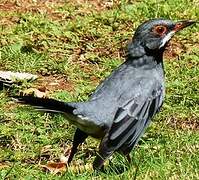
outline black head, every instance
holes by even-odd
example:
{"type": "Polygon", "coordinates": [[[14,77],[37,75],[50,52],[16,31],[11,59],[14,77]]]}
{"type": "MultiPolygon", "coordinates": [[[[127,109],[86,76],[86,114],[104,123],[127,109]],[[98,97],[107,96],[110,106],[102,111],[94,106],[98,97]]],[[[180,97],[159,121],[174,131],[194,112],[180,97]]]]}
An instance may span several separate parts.
{"type": "Polygon", "coordinates": [[[133,42],[137,44],[137,43],[146,49],[153,50],[164,49],[166,44],[171,38],[175,33],[195,23],[195,21],[189,21],[191,20],[184,21],[174,22],[170,20],[158,19],[152,19],[154,20],[150,20],[140,25],[137,29],[133,38],[133,42]]]}

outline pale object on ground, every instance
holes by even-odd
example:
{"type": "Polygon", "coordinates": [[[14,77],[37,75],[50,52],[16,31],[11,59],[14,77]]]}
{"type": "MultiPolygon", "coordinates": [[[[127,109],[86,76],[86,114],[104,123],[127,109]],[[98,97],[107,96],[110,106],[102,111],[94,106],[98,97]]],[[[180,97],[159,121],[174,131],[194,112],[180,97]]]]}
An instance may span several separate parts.
{"type": "Polygon", "coordinates": [[[24,80],[31,81],[33,81],[39,77],[37,75],[33,75],[29,73],[12,72],[10,71],[0,71],[0,80],[7,82],[11,82],[12,83],[24,80]]]}
{"type": "Polygon", "coordinates": [[[28,89],[27,89],[22,92],[24,96],[25,95],[34,95],[36,97],[42,98],[46,98],[47,96],[46,92],[43,92],[35,88],[30,88],[28,89]]]}

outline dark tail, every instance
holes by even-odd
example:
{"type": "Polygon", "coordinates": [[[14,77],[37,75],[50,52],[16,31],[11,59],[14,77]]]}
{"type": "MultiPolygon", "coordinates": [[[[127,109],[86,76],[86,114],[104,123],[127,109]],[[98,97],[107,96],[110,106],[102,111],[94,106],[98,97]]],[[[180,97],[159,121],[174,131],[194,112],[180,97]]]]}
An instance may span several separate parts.
{"type": "Polygon", "coordinates": [[[66,113],[73,114],[73,111],[75,108],[64,102],[52,99],[44,98],[40,98],[32,96],[13,96],[12,98],[16,99],[18,103],[27,104],[33,106],[37,109],[43,111],[49,112],[53,112],[66,113]]]}
{"type": "Polygon", "coordinates": [[[3,89],[3,87],[10,87],[13,83],[11,81],[4,79],[0,77],[0,89],[3,89]]]}

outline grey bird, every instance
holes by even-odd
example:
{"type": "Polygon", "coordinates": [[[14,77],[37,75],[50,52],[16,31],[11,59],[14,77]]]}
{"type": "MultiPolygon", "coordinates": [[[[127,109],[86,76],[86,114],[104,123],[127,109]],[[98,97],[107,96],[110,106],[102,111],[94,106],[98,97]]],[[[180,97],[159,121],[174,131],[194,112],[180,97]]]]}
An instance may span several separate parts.
{"type": "Polygon", "coordinates": [[[33,96],[14,96],[21,103],[28,104],[36,107],[37,109],[48,112],[52,112],[63,113],[68,121],[77,127],[74,137],[71,152],[68,160],[68,164],[72,161],[73,157],[77,151],[78,145],[84,142],[87,137],[90,136],[100,139],[99,152],[98,152],[93,164],[93,168],[98,170],[102,169],[105,160],[111,156],[114,152],[118,152],[127,157],[128,162],[131,159],[129,154],[135,146],[156,113],[158,113],[163,103],[165,94],[164,70],[163,61],[163,53],[167,43],[175,33],[190,25],[194,24],[196,22],[190,20],[175,22],[163,19],[154,19],[145,22],[138,27],[131,42],[128,46],[128,51],[126,61],[115,70],[100,84],[90,98],[85,102],[64,102],[52,99],[32,97],[33,96]]]}

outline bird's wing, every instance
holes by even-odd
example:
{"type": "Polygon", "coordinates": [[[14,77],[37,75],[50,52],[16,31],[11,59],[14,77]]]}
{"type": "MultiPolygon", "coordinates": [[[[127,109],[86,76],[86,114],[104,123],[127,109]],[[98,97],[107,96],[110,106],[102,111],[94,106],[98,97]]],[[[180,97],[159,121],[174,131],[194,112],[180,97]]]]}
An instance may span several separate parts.
{"type": "MultiPolygon", "coordinates": [[[[100,151],[99,149],[100,156],[104,159],[111,155],[114,151],[119,150],[125,145],[129,147],[134,144],[135,144],[147,125],[149,121],[159,109],[162,104],[163,98],[163,93],[164,95],[163,89],[161,86],[157,87],[152,85],[150,90],[150,86],[149,88],[148,86],[147,93],[141,92],[127,102],[121,107],[119,107],[117,111],[112,125],[108,132],[103,139],[100,145],[100,151]]],[[[99,159],[94,162],[100,161],[98,156],[98,158],[99,159]]]]}

